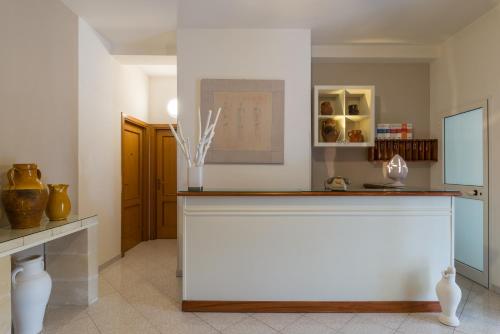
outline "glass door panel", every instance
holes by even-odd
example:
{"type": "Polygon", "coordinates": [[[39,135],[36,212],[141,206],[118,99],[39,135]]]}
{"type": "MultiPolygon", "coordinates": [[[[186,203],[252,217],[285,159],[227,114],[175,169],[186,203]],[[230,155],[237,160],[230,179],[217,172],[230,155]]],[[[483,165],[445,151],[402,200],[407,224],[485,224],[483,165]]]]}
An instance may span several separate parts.
{"type": "Polygon", "coordinates": [[[482,200],[476,200],[464,198],[457,198],[455,201],[455,256],[456,260],[468,265],[480,271],[484,271],[484,265],[483,261],[484,257],[483,250],[483,211],[484,209],[482,200]]]}
{"type": "Polygon", "coordinates": [[[481,108],[445,118],[445,183],[450,184],[473,185],[483,186],[483,109],[481,108]]]}

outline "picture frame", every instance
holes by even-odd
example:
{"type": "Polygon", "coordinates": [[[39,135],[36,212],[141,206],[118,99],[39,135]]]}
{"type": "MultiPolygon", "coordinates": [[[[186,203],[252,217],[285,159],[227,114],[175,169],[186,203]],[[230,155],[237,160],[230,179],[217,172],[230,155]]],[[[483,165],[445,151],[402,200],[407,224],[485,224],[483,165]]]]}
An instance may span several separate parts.
{"type": "Polygon", "coordinates": [[[216,135],[206,157],[205,164],[284,164],[284,91],[285,85],[284,80],[219,79],[202,79],[200,83],[200,110],[203,122],[206,122],[209,109],[215,113],[218,108],[223,108],[215,131],[216,135]]]}

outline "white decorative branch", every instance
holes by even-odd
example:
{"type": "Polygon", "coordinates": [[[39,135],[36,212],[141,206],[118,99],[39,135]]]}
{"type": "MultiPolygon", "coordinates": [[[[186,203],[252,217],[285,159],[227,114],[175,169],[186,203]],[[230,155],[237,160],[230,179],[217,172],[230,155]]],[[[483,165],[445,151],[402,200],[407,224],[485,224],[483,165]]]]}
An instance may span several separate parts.
{"type": "Polygon", "coordinates": [[[199,107],[198,110],[198,130],[197,128],[198,132],[198,142],[202,141],[201,140],[202,132],[201,127],[202,129],[201,120],[201,111],[199,107]]]}
{"type": "Polygon", "coordinates": [[[186,158],[189,167],[196,166],[203,166],[205,158],[212,141],[215,134],[215,130],[222,108],[219,108],[215,116],[212,121],[212,110],[209,110],[205,127],[202,133],[201,118],[201,113],[198,109],[198,141],[193,158],[191,154],[191,147],[190,138],[185,139],[180,120],[177,125],[177,132],[170,123],[169,127],[182,151],[185,158],[186,158]]]}
{"type": "MultiPolygon", "coordinates": [[[[209,127],[211,119],[212,114],[212,110],[209,110],[206,123],[205,126],[205,130],[202,136],[205,136],[209,127]]],[[[198,141],[201,142],[201,141],[202,140],[198,141]]],[[[201,114],[200,117],[201,119],[201,114]]]]}
{"type": "Polygon", "coordinates": [[[186,150],[185,149],[184,144],[180,139],[177,134],[177,133],[171,124],[168,124],[169,127],[171,131],[179,145],[186,159],[189,160],[187,154],[186,150]]]}
{"type": "Polygon", "coordinates": [[[192,161],[193,161],[191,157],[191,149],[190,140],[189,136],[186,140],[186,144],[188,160],[188,166],[191,167],[192,165],[192,161]]]}

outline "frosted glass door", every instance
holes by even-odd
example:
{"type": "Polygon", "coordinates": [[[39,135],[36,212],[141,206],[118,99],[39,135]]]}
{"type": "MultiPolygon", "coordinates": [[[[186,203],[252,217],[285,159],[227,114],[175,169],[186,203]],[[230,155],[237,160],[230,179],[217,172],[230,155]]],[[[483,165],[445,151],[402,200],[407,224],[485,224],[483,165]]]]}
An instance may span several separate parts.
{"type": "Polygon", "coordinates": [[[483,109],[477,109],[453,116],[445,118],[445,183],[450,184],[472,185],[483,186],[483,109]]]}
{"type": "Polygon", "coordinates": [[[444,118],[444,181],[446,188],[461,191],[464,196],[455,198],[454,202],[455,232],[455,264],[459,273],[483,285],[488,287],[488,145],[486,104],[485,104],[444,118]]]}
{"type": "Polygon", "coordinates": [[[455,256],[456,260],[480,271],[484,271],[484,263],[483,224],[483,201],[464,198],[457,198],[455,201],[455,256]]]}

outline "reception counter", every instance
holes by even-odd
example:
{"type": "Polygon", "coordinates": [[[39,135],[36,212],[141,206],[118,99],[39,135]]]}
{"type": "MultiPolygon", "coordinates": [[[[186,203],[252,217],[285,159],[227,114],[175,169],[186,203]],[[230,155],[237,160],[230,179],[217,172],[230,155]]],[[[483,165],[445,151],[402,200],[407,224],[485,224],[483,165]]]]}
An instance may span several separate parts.
{"type": "Polygon", "coordinates": [[[434,287],[441,277],[441,271],[453,262],[453,198],[460,193],[438,190],[370,190],[360,189],[343,192],[247,192],[230,191],[182,192],[178,193],[182,202],[183,298],[183,311],[238,312],[434,312],[440,310],[434,287]]]}

